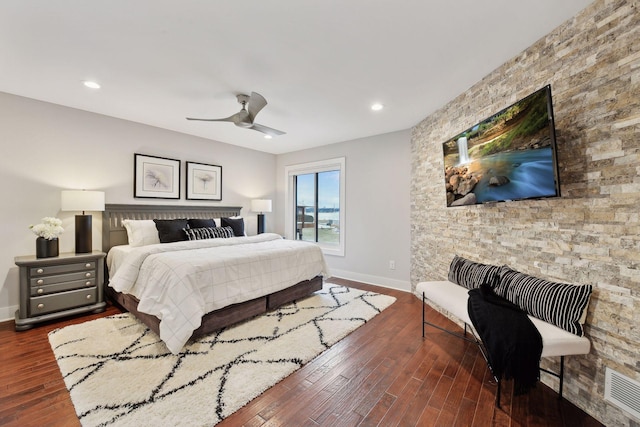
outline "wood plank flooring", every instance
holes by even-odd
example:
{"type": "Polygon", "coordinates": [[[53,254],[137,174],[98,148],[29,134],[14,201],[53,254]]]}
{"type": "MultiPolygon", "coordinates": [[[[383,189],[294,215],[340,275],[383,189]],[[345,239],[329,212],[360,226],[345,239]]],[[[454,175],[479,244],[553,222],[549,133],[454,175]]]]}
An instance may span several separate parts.
{"type": "MultiPolygon", "coordinates": [[[[525,396],[513,396],[510,381],[503,388],[501,409],[494,407],[495,385],[480,353],[475,346],[433,328],[427,329],[427,338],[421,337],[421,302],[411,294],[339,279],[331,282],[392,295],[397,298],[397,302],[363,326],[223,421],[218,426],[529,426],[602,426],[598,422],[542,384],[525,396]]],[[[98,315],[83,316],[38,326],[28,331],[15,332],[13,322],[0,323],[0,426],[79,426],[78,420],[47,339],[47,333],[56,328],[118,313],[118,308],[109,306],[106,312],[98,315]]],[[[428,315],[437,317],[440,325],[456,329],[454,324],[429,309],[428,315]]]]}

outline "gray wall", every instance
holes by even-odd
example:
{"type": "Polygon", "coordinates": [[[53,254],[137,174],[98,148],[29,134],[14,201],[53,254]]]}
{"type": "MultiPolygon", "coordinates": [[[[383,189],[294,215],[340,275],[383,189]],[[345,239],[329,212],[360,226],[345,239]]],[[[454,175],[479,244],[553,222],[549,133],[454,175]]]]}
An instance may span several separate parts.
{"type": "MultiPolygon", "coordinates": [[[[333,275],[394,288],[409,290],[409,199],[410,177],[410,131],[406,130],[280,155],[277,160],[277,211],[284,212],[285,166],[340,157],[346,157],[346,224],[345,257],[327,255],[327,260],[333,275]],[[389,270],[389,260],[395,260],[396,270],[389,270]]],[[[276,225],[278,233],[284,233],[284,215],[278,215],[276,225]]]]}
{"type": "MultiPolygon", "coordinates": [[[[28,229],[29,225],[39,223],[43,216],[56,216],[62,219],[65,230],[60,239],[60,251],[74,252],[74,212],[60,212],[60,189],[92,189],[105,191],[107,203],[175,204],[194,205],[242,205],[248,233],[256,233],[256,214],[250,211],[250,199],[255,198],[275,198],[276,155],[269,154],[78,110],[3,93],[0,93],[0,139],[3,149],[0,158],[0,179],[2,183],[2,205],[0,217],[2,244],[0,248],[0,320],[11,318],[18,304],[18,271],[13,262],[14,256],[35,254],[35,235],[28,229]],[[182,188],[180,201],[133,198],[133,153],[139,153],[219,165],[223,168],[222,202],[186,201],[184,191],[184,161],[182,165],[182,188]]],[[[93,213],[93,245],[96,250],[101,248],[101,213],[93,213]]]]}
{"type": "MultiPolygon", "coordinates": [[[[610,367],[640,382],[640,268],[640,156],[638,135],[640,131],[640,15],[637,2],[599,0],[516,57],[509,61],[415,127],[412,136],[411,208],[412,254],[411,285],[423,280],[446,279],[448,264],[456,253],[477,261],[509,266],[529,274],[558,281],[593,285],[595,289],[590,303],[585,333],[592,343],[592,350],[587,356],[567,357],[565,397],[607,425],[638,425],[638,420],[604,400],[605,367],[610,367]],[[548,83],[552,86],[557,133],[562,198],[556,199],[499,203],[493,205],[446,208],[441,143],[548,83]]],[[[544,382],[556,384],[549,376],[543,375],[544,382]]]]}

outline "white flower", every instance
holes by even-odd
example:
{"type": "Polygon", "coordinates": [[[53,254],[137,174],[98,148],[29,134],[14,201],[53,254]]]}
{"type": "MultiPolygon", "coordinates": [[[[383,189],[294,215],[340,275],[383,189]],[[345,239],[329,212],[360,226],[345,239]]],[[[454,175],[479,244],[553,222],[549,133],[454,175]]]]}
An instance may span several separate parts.
{"type": "Polygon", "coordinates": [[[61,227],[62,222],[60,219],[53,217],[46,217],[42,219],[42,223],[35,225],[31,225],[29,228],[38,236],[50,240],[57,238],[64,230],[62,226],[61,227]]]}

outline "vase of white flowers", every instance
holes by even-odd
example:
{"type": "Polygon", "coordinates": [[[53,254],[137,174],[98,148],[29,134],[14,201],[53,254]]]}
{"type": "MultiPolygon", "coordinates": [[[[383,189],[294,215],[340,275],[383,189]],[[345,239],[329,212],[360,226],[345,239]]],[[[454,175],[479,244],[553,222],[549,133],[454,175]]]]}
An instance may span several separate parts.
{"type": "Polygon", "coordinates": [[[36,240],[36,257],[39,258],[55,257],[59,255],[59,244],[58,237],[64,230],[62,226],[61,227],[62,222],[60,219],[53,217],[45,217],[40,224],[30,226],[29,228],[38,236],[36,240]]]}

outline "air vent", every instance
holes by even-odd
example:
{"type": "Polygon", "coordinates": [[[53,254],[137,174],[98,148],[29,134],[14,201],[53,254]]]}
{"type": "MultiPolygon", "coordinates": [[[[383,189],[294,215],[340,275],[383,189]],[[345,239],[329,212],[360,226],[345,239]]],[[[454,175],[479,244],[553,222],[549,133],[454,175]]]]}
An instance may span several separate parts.
{"type": "Polygon", "coordinates": [[[640,382],[634,380],[621,374],[613,369],[606,368],[605,379],[605,399],[611,402],[640,420],[640,382]]]}

